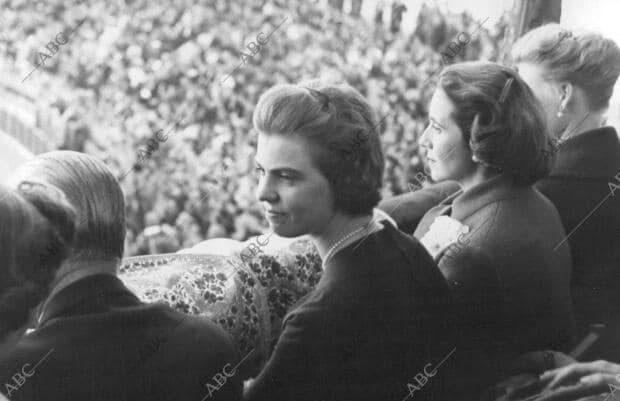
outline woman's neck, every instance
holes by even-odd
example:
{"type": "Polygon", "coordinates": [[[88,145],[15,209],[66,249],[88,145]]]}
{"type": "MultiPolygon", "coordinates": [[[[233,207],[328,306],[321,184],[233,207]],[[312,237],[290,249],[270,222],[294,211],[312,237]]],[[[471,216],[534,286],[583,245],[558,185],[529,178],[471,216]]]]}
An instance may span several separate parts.
{"type": "Polygon", "coordinates": [[[566,127],[562,132],[560,136],[561,140],[563,141],[576,136],[582,133],[602,127],[604,124],[604,117],[606,110],[597,111],[581,110],[572,114],[576,118],[571,119],[566,127]]]}
{"type": "Polygon", "coordinates": [[[324,260],[326,255],[333,246],[349,234],[356,230],[363,231],[362,227],[367,227],[372,220],[373,216],[370,214],[358,216],[350,216],[342,214],[336,214],[332,219],[325,230],[321,233],[317,235],[310,235],[310,237],[314,243],[321,258],[324,260]]]}
{"type": "Polygon", "coordinates": [[[497,172],[490,169],[481,165],[479,165],[473,173],[457,181],[461,188],[464,192],[473,187],[489,179],[498,174],[497,172]]]}

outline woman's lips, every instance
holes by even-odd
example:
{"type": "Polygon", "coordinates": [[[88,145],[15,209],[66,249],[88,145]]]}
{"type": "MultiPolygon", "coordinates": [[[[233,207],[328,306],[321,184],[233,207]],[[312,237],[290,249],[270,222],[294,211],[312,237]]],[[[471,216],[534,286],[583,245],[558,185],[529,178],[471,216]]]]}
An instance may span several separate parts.
{"type": "Polygon", "coordinates": [[[267,218],[269,218],[271,220],[281,220],[285,218],[286,214],[284,213],[271,211],[267,211],[267,218]]]}

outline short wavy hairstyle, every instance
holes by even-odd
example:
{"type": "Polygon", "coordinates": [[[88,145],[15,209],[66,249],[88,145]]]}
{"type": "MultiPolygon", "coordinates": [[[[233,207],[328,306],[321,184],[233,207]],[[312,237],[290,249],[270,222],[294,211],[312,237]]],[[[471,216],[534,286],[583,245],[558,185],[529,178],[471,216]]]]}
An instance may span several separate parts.
{"type": "Polygon", "coordinates": [[[253,114],[253,125],[260,134],[296,136],[302,137],[311,144],[312,159],[319,170],[327,179],[335,199],[335,208],[351,215],[369,214],[382,198],[380,193],[384,169],[384,157],[381,147],[376,116],[366,99],[356,90],[347,84],[324,84],[314,81],[306,84],[292,85],[278,85],[271,88],[261,96],[253,114]]]}
{"type": "Polygon", "coordinates": [[[71,259],[90,260],[121,260],[123,256],[126,227],[124,194],[115,176],[103,162],[87,154],[71,151],[56,151],[38,155],[19,167],[12,180],[26,180],[35,181],[51,185],[61,190],[75,209],[78,216],[76,239],[71,259]]]}
{"type": "Polygon", "coordinates": [[[21,182],[16,191],[0,186],[0,342],[6,334],[25,325],[31,309],[44,300],[48,293],[49,287],[62,263],[70,254],[75,232],[76,213],[59,189],[42,184],[30,182],[21,182]]]}
{"type": "Polygon", "coordinates": [[[551,168],[552,160],[547,156],[553,151],[547,137],[547,127],[542,107],[528,86],[515,71],[505,66],[491,62],[465,62],[451,65],[440,74],[438,85],[443,90],[454,105],[455,109],[452,116],[462,132],[474,156],[484,165],[494,170],[508,174],[521,183],[531,184],[547,175],[551,168]]]}
{"type": "Polygon", "coordinates": [[[577,33],[563,28],[557,24],[547,24],[532,30],[527,33],[516,42],[512,49],[512,58],[514,63],[528,62],[545,66],[556,81],[568,81],[584,90],[590,109],[596,111],[608,108],[615,84],[620,74],[620,48],[613,40],[605,38],[599,34],[585,31],[577,33]]]}

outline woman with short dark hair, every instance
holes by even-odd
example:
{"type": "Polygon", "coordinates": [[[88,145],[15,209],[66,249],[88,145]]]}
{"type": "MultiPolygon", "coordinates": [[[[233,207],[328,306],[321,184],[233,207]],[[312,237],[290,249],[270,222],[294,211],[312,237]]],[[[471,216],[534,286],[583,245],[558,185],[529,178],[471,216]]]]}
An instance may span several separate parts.
{"type": "MultiPolygon", "coordinates": [[[[445,344],[440,333],[447,331],[450,296],[445,282],[428,254],[419,243],[386,222],[381,223],[372,218],[373,207],[379,202],[384,164],[374,114],[364,98],[349,85],[278,85],[261,96],[254,113],[254,125],[259,132],[256,159],[259,176],[258,197],[267,210],[267,218],[273,231],[280,236],[293,237],[307,234],[315,244],[323,262],[323,274],[315,289],[289,311],[273,355],[246,393],[246,400],[359,400],[402,399],[409,391],[407,379],[415,376],[426,364],[435,364],[450,351],[453,343],[445,344]]],[[[415,399],[430,399],[437,396],[445,369],[415,395],[415,399]]]]}
{"type": "Polygon", "coordinates": [[[620,183],[620,142],[617,131],[605,121],[613,89],[620,74],[620,49],[614,41],[592,32],[573,32],[554,23],[530,31],[514,44],[512,55],[520,74],[530,87],[543,106],[550,129],[549,136],[555,146],[549,156],[554,155],[556,159],[550,175],[537,183],[536,188],[553,202],[558,210],[567,235],[563,240],[570,245],[574,265],[571,286],[578,338],[583,338],[590,332],[592,324],[606,324],[607,328],[601,341],[581,356],[582,360],[609,359],[620,363],[620,204],[613,196],[620,183]]]}
{"type": "Polygon", "coordinates": [[[429,107],[430,123],[419,141],[425,151],[432,177],[434,181],[453,180],[459,183],[461,190],[447,198],[425,215],[414,234],[438,261],[438,266],[451,287],[460,317],[462,337],[468,340],[461,349],[471,351],[472,371],[478,372],[479,383],[472,381],[472,391],[476,386],[480,389],[497,381],[509,373],[510,362],[520,354],[540,349],[566,350],[572,343],[574,333],[568,284],[572,265],[567,244],[554,251],[554,246],[562,240],[564,232],[556,210],[549,200],[533,189],[532,184],[549,172],[550,161],[543,151],[549,147],[546,137],[546,125],[538,103],[531,91],[515,71],[495,63],[485,62],[468,62],[451,65],[443,71],[429,107]]]}
{"type": "Polygon", "coordinates": [[[256,129],[263,134],[280,133],[305,139],[317,168],[324,175],[333,191],[335,207],[341,211],[350,214],[369,214],[381,198],[380,192],[384,168],[384,159],[378,134],[378,126],[375,115],[366,101],[357,91],[348,86],[337,87],[328,86],[319,91],[310,87],[302,88],[291,85],[281,85],[273,88],[264,94],[256,108],[253,119],[256,129]]]}

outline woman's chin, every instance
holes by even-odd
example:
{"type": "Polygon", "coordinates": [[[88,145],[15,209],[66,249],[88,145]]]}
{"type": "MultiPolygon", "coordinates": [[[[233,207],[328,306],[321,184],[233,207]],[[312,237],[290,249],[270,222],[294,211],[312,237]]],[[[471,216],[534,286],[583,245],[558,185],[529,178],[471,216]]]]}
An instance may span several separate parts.
{"type": "Polygon", "coordinates": [[[437,169],[431,169],[430,173],[429,175],[433,182],[438,182],[443,181],[447,179],[444,174],[441,174],[441,172],[436,170],[437,169]]]}
{"type": "Polygon", "coordinates": [[[285,238],[293,238],[305,235],[307,233],[300,233],[280,227],[275,227],[271,224],[270,227],[273,232],[280,237],[285,238]]]}
{"type": "Polygon", "coordinates": [[[287,238],[295,236],[290,234],[291,229],[284,224],[280,222],[276,222],[269,219],[267,219],[267,220],[269,224],[269,230],[275,234],[281,237],[287,238]]]}
{"type": "Polygon", "coordinates": [[[298,226],[291,224],[275,223],[269,220],[269,227],[272,232],[278,236],[284,238],[292,238],[299,237],[309,234],[298,226]]]}
{"type": "Polygon", "coordinates": [[[438,168],[435,167],[430,169],[430,173],[429,175],[433,182],[440,182],[450,180],[455,180],[455,174],[452,174],[448,171],[438,168]]]}

